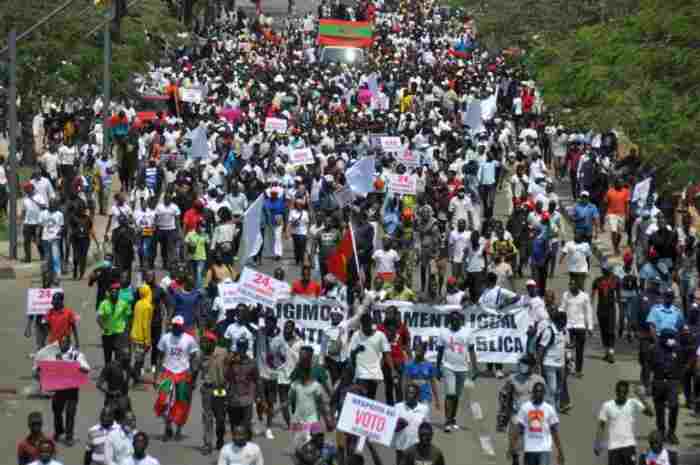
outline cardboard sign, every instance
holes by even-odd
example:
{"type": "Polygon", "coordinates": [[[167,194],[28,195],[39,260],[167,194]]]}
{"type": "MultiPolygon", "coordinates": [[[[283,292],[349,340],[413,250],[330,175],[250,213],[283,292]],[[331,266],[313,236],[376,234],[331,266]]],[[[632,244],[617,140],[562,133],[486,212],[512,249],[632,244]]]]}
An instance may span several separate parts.
{"type": "Polygon", "coordinates": [[[405,195],[415,195],[417,189],[415,176],[409,175],[389,174],[387,177],[387,188],[389,193],[405,195]]]}
{"type": "Polygon", "coordinates": [[[241,296],[248,299],[254,303],[272,307],[279,299],[288,299],[291,294],[291,289],[289,284],[285,282],[277,280],[270,276],[256,271],[250,268],[244,268],[239,280],[238,291],[241,296]]]}
{"type": "Polygon", "coordinates": [[[202,93],[201,89],[186,89],[182,88],[184,89],[180,89],[180,99],[184,102],[197,104],[201,103],[202,99],[202,93]]]}
{"type": "Polygon", "coordinates": [[[279,118],[266,118],[265,123],[265,131],[268,132],[286,133],[288,124],[287,120],[279,118]]]}
{"type": "Polygon", "coordinates": [[[388,137],[380,137],[380,144],[383,151],[388,152],[397,152],[401,151],[402,146],[400,137],[392,136],[388,137]]]}
{"type": "Polygon", "coordinates": [[[311,148],[304,148],[290,151],[289,159],[289,163],[293,165],[310,165],[315,163],[314,156],[311,148]]]}
{"type": "Polygon", "coordinates": [[[373,400],[350,393],[348,393],[344,401],[338,423],[337,428],[340,431],[359,436],[364,437],[373,442],[377,443],[390,447],[395,431],[398,418],[397,413],[395,408],[373,400]]]}
{"type": "Polygon", "coordinates": [[[398,153],[395,158],[397,162],[403,165],[407,168],[417,168],[420,164],[420,152],[413,151],[406,149],[398,153]]]}
{"type": "Polygon", "coordinates": [[[45,315],[52,307],[52,298],[55,293],[64,291],[60,288],[49,289],[31,288],[27,290],[27,302],[26,315],[45,315]]]}
{"type": "Polygon", "coordinates": [[[42,390],[46,392],[77,388],[88,382],[88,373],[81,371],[79,362],[75,361],[51,360],[46,360],[38,362],[40,377],[40,382],[42,390]]]}

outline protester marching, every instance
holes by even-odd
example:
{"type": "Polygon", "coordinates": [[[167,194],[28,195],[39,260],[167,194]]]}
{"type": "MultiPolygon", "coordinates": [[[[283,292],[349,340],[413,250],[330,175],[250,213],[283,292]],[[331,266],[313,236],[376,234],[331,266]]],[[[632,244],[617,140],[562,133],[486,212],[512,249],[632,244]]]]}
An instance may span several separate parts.
{"type": "Polygon", "coordinates": [[[223,6],[219,20],[199,32],[198,41],[169,55],[141,79],[141,86],[165,97],[164,109],[147,117],[129,99],[104,108],[100,98],[43,113],[42,154],[23,190],[20,208],[25,261],[42,260],[43,285],[28,290],[25,336],[31,338],[36,394],[51,397],[52,422],[36,410],[28,416],[29,434],[17,444],[18,464],[60,465],[64,450],[85,445],[83,464],[158,465],[161,445],[196,441],[204,463],[263,465],[265,443],[283,437],[287,463],[341,465],[392,460],[399,465],[447,465],[445,445],[476,437],[486,462],[534,465],[595,462],[606,453],[609,465],[678,463],[680,394],[694,414],[700,417],[700,380],[694,363],[700,351],[697,226],[699,198],[692,189],[673,201],[657,191],[655,173],[640,164],[634,153],[622,158],[616,134],[562,127],[542,106],[540,91],[524,67],[480,46],[474,19],[428,2],[322,2],[316,14],[269,21],[257,1],[255,16],[223,6]],[[617,381],[614,398],[599,406],[576,405],[568,384],[587,380],[595,349],[611,371],[623,350],[638,352],[638,379],[617,381]],[[562,431],[579,421],[596,425],[587,450],[577,450],[564,441],[562,431]],[[66,307],[73,281],[94,287],[80,311],[66,307]],[[99,411],[83,410],[78,399],[93,382],[105,400],[99,411]],[[640,415],[656,417],[648,448],[636,443],[640,415]],[[601,238],[612,243],[611,257],[597,265],[596,244],[601,238]],[[488,391],[498,410],[484,413],[475,393],[488,391]],[[80,341],[100,340],[102,353],[88,358],[80,341]],[[145,416],[158,417],[162,431],[139,431],[145,416]],[[76,429],[76,414],[98,422],[88,430],[76,429]],[[100,333],[87,334],[81,319],[95,319],[100,333]],[[323,57],[335,50],[343,55],[334,62],[323,57]],[[496,378],[498,389],[487,388],[487,378],[496,378]],[[552,283],[564,275],[564,290],[552,283]],[[103,151],[107,135],[114,145],[103,151]]]}

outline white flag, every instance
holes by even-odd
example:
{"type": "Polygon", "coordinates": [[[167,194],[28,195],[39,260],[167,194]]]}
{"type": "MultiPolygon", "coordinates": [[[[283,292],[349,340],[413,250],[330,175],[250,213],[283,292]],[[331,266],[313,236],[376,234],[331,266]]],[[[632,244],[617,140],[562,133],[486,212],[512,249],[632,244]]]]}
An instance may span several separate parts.
{"type": "Polygon", "coordinates": [[[248,207],[243,217],[243,224],[239,254],[239,262],[241,266],[244,266],[250,258],[256,255],[259,251],[263,241],[261,230],[264,196],[264,194],[260,194],[256,200],[248,207]]]}
{"type": "Polygon", "coordinates": [[[347,170],[345,175],[347,183],[354,192],[364,196],[369,193],[374,191],[373,181],[375,170],[375,157],[368,157],[360,160],[347,170]]]}
{"type": "Polygon", "coordinates": [[[191,148],[190,152],[192,158],[208,158],[209,150],[207,138],[207,128],[199,125],[198,127],[190,131],[186,134],[186,138],[191,141],[191,148]]]}

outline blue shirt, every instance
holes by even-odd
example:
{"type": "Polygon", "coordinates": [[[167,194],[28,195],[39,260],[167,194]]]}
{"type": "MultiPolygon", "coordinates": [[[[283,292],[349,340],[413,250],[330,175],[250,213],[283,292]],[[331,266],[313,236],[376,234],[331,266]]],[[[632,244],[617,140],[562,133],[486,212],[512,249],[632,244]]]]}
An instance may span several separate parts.
{"type": "Polygon", "coordinates": [[[665,263],[658,261],[655,266],[648,262],[644,264],[641,268],[639,272],[639,278],[644,281],[657,280],[669,282],[671,277],[667,267],[665,263]]]}
{"type": "Polygon", "coordinates": [[[404,365],[403,369],[408,381],[416,381],[420,388],[419,401],[424,402],[432,402],[432,391],[431,380],[437,376],[437,370],[434,364],[428,361],[419,362],[411,361],[404,365]]]}
{"type": "Polygon", "coordinates": [[[683,316],[679,309],[672,305],[668,308],[663,304],[658,304],[653,306],[647,318],[646,323],[655,326],[656,334],[660,334],[664,330],[668,329],[678,333],[685,324],[683,316]]]}
{"type": "Polygon", "coordinates": [[[174,316],[182,316],[184,320],[184,325],[185,329],[194,327],[194,320],[195,312],[202,296],[198,290],[194,290],[189,292],[183,291],[176,291],[173,296],[174,306],[174,316]]]}
{"type": "Polygon", "coordinates": [[[597,208],[594,204],[590,203],[585,204],[577,203],[574,208],[573,218],[575,223],[575,231],[591,235],[592,231],[593,220],[599,218],[599,212],[597,208]]]}

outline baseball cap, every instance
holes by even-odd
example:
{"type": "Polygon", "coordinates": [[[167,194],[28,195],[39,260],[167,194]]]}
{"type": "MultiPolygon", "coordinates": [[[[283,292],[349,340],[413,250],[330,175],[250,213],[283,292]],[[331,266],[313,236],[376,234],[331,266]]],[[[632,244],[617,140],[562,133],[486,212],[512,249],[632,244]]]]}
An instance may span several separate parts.
{"type": "Polygon", "coordinates": [[[116,282],[111,285],[110,289],[114,290],[118,290],[122,287],[121,286],[119,282],[116,282]]]}
{"type": "Polygon", "coordinates": [[[587,191],[582,191],[580,194],[581,197],[589,197],[590,195],[591,194],[587,191]]]}
{"type": "Polygon", "coordinates": [[[447,280],[447,284],[452,285],[456,284],[457,282],[457,281],[456,277],[452,276],[449,276],[447,280]]]}
{"type": "Polygon", "coordinates": [[[172,318],[171,322],[173,325],[177,325],[184,326],[184,318],[180,315],[176,315],[176,316],[172,318]]]}
{"type": "Polygon", "coordinates": [[[536,281],[532,279],[530,279],[526,282],[526,286],[529,287],[533,287],[537,285],[536,281]]]}

